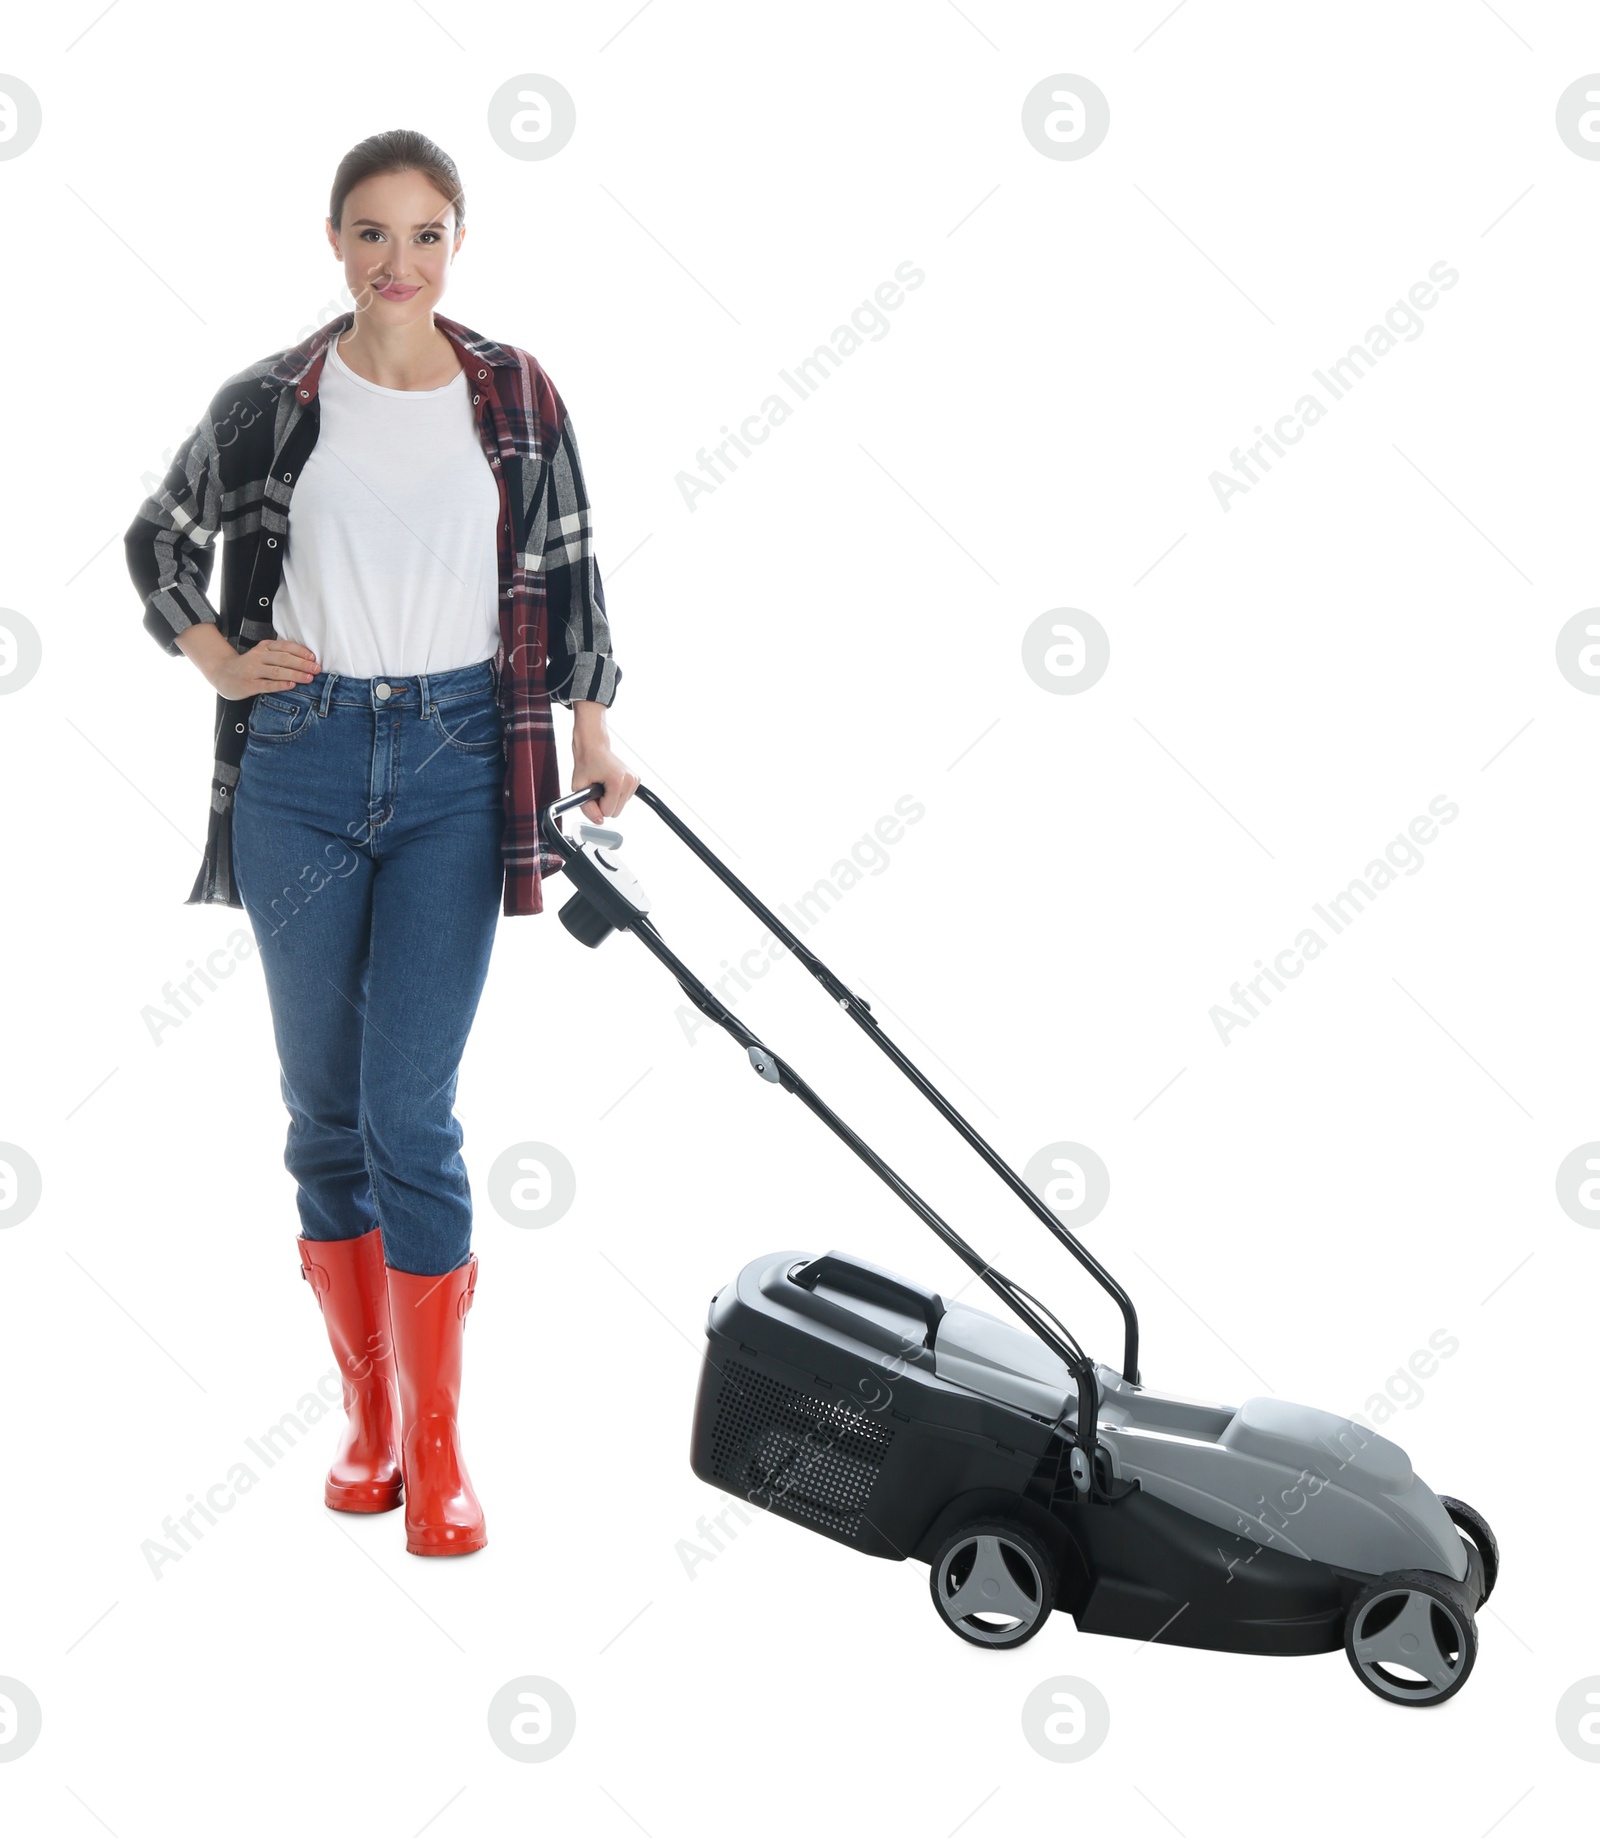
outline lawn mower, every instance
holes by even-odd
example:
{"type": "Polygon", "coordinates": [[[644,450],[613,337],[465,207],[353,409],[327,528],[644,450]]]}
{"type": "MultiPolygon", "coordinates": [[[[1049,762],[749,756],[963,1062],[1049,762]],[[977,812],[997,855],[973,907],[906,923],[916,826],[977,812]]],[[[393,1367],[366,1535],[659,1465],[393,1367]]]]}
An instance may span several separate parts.
{"type": "Polygon", "coordinates": [[[1493,1589],[1500,1558],[1490,1525],[1468,1504],[1430,1491],[1399,1446],[1353,1419],[1268,1396],[1222,1406],[1150,1389],[1140,1381],[1138,1316],[1126,1292],[1040,1196],[996,1153],[885,1033],[866,999],[850,989],[644,784],[636,794],[756,915],[1119,1306],[1124,1327],[1121,1369],[1096,1361],[1044,1304],[985,1260],[671,951],[656,928],[640,881],[618,858],[622,833],[584,822],[576,842],[558,827],[561,814],[602,794],[596,783],[546,807],[541,829],[574,883],[559,920],[586,947],[626,930],[666,966],[695,1007],[741,1044],[758,1076],[799,1099],[914,1211],[1023,1326],[842,1251],[780,1250],[757,1257],[712,1296],[692,1431],[691,1468],[705,1482],[866,1555],[927,1563],[933,1606],[951,1631],[979,1648],[1011,1649],[1032,1638],[1058,1608],[1084,1631],[1247,1654],[1295,1656],[1343,1649],[1361,1683],[1389,1703],[1441,1705],[1464,1685],[1477,1656],[1476,1614],[1493,1589]]]}

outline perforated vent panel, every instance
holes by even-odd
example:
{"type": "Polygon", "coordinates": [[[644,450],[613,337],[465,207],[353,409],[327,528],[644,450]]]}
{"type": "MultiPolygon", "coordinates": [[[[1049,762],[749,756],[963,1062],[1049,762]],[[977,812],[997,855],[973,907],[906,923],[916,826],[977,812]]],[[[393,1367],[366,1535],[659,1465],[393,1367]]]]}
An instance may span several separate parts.
{"type": "Polygon", "coordinates": [[[817,1398],[769,1378],[736,1360],[726,1363],[711,1439],[712,1466],[717,1478],[760,1507],[823,1527],[841,1539],[855,1537],[895,1431],[851,1404],[817,1398]]]}

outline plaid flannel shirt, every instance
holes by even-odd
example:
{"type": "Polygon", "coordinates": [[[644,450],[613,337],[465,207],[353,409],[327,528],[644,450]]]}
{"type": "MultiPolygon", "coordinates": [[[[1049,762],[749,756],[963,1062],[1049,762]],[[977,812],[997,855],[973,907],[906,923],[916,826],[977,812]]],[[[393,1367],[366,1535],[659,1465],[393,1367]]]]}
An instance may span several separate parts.
{"type": "MultiPolygon", "coordinates": [[[[562,795],[550,700],[612,703],[622,673],[612,657],[602,584],[592,548],[590,508],[570,418],[556,389],[534,357],[434,314],[466,372],[483,449],[499,483],[499,704],[506,751],[503,841],[503,913],[512,916],[543,911],[542,878],[563,865],[538,835],[538,813],[562,795]]],[[[275,633],[270,614],[289,541],[291,494],[320,428],[319,383],[329,343],[354,322],[349,310],[292,348],[260,360],[223,382],[199,423],[181,444],[159,489],[143,502],[124,538],[129,571],[144,604],[143,625],[169,654],[181,654],[175,636],[201,620],[216,624],[240,653],[275,633]],[[224,541],[220,614],[207,598],[215,537],[224,541]]],[[[218,696],[208,837],[200,870],[185,903],[240,906],[231,863],[232,812],[253,696],[235,702],[218,696]]]]}

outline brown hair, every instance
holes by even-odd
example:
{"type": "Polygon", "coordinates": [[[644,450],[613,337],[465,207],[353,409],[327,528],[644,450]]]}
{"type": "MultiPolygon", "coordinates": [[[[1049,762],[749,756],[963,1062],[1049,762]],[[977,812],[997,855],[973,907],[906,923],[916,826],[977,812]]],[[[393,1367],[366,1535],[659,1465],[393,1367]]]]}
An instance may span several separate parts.
{"type": "Polygon", "coordinates": [[[329,214],[334,229],[342,228],[342,211],[349,192],[366,179],[376,175],[414,170],[422,173],[454,205],[457,230],[465,223],[464,197],[456,164],[436,143],[418,131],[401,129],[375,133],[351,148],[340,162],[332,187],[329,214]]]}

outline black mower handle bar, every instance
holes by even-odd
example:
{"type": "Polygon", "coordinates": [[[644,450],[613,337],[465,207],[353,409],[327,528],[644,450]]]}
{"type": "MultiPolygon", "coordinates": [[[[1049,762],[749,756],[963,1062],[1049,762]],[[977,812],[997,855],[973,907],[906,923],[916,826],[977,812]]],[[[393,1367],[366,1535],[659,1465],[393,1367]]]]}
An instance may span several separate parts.
{"type": "MultiPolygon", "coordinates": [[[[1092,1363],[1069,1331],[1036,1299],[992,1267],[890,1168],[778,1055],[772,1053],[667,947],[648,916],[640,914],[626,926],[668,967],[693,1003],[745,1047],[756,1071],[795,1095],[852,1148],[997,1295],[1068,1365],[1080,1382],[1080,1433],[1098,1417],[1092,1363]]],[[[852,991],[642,782],[637,794],[782,942],[1117,1303],[1124,1321],[1123,1377],[1138,1384],[1138,1323],[1132,1299],[1050,1209],[882,1031],[865,999],[852,991]]],[[[569,863],[583,851],[559,830],[555,819],[566,811],[603,796],[605,785],[596,782],[546,806],[540,826],[552,849],[569,863]]],[[[1089,1456],[1092,1461],[1092,1428],[1088,1428],[1089,1456]]]]}

